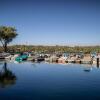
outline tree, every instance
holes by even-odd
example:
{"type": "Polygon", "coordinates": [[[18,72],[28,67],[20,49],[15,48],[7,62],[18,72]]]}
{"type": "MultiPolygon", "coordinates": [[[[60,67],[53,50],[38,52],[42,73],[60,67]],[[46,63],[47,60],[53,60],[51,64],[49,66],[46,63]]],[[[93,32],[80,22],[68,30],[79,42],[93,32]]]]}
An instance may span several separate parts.
{"type": "Polygon", "coordinates": [[[12,40],[19,34],[16,33],[16,29],[14,27],[0,26],[0,40],[3,46],[5,52],[7,52],[7,46],[11,41],[12,43],[12,40]]]}

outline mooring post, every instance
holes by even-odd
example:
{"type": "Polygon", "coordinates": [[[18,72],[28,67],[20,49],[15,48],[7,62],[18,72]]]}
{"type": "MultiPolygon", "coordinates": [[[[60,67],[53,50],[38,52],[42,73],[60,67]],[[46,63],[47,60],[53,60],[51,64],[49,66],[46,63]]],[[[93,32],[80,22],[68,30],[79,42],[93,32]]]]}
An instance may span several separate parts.
{"type": "Polygon", "coordinates": [[[97,57],[97,66],[99,69],[99,57],[97,57]]]}

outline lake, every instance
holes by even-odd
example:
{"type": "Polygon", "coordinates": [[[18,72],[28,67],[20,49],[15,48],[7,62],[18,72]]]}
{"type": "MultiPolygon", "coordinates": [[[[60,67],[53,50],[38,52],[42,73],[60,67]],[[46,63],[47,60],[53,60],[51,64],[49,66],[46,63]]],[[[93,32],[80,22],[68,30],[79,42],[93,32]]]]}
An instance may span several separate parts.
{"type": "Polygon", "coordinates": [[[0,100],[76,100],[95,100],[96,99],[100,100],[100,68],[94,65],[90,65],[72,64],[65,64],[47,63],[43,62],[39,63],[28,62],[16,63],[10,62],[4,63],[6,62],[0,62],[0,100]]]}

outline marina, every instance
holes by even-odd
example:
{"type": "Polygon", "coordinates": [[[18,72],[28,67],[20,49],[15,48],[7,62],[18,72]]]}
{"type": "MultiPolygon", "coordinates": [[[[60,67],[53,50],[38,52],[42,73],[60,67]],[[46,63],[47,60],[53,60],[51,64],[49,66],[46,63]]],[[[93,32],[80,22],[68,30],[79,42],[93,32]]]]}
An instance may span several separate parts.
{"type": "Polygon", "coordinates": [[[100,0],[0,0],[0,42],[0,100],[100,100],[100,0]]]}
{"type": "Polygon", "coordinates": [[[100,59],[99,61],[100,57],[99,55],[95,55],[95,57],[91,56],[91,54],[85,54],[81,56],[83,57],[81,57],[74,53],[73,55],[71,54],[70,54],[66,56],[67,55],[64,55],[68,53],[60,54],[59,58],[57,55],[58,54],[37,54],[31,53],[33,54],[26,52],[22,52],[24,53],[20,53],[12,55],[9,53],[1,53],[0,55],[1,59],[0,60],[16,61],[18,62],[27,61],[39,62],[46,61],[44,62],[49,62],[53,63],[51,62],[62,63],[71,63],[86,64],[97,64],[95,65],[100,64],[100,59]]]}

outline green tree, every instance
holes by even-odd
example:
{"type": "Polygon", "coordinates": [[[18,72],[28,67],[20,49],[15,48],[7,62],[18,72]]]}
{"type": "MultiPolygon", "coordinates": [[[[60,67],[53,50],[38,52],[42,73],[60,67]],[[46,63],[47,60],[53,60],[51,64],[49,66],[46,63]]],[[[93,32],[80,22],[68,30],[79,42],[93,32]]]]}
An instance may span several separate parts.
{"type": "Polygon", "coordinates": [[[7,52],[7,46],[11,41],[12,43],[12,40],[19,34],[16,33],[16,29],[14,27],[0,26],[0,40],[3,46],[5,52],[7,52]]]}

